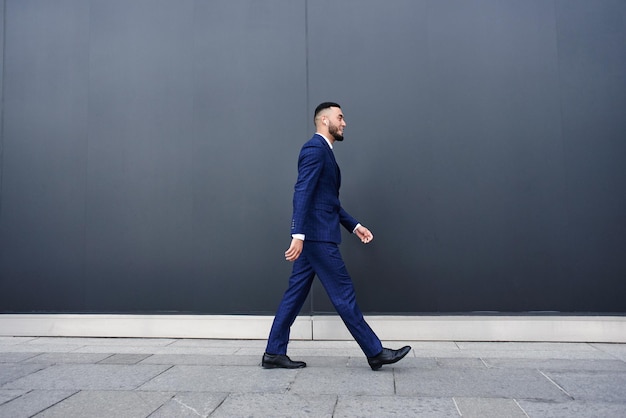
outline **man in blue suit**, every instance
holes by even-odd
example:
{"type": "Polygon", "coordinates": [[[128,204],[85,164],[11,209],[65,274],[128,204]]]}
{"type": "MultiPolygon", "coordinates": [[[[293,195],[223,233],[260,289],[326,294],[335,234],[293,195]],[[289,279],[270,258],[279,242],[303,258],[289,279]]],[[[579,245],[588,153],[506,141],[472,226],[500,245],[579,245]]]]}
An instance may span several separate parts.
{"type": "Polygon", "coordinates": [[[339,199],[341,175],[332,151],[335,141],[343,141],[343,131],[346,124],[340,105],[326,101],[316,108],[314,118],[316,133],[301,149],[298,162],[298,175],[293,198],[293,215],[291,227],[292,243],[285,253],[285,259],[294,263],[288,287],[278,308],[270,333],[266,349],[262,359],[262,368],[299,368],[307,366],[303,361],[293,361],[286,355],[290,329],[310,290],[314,277],[317,275],[339,315],[363,351],[371,368],[376,371],[385,364],[395,363],[407,355],[412,347],[406,346],[398,350],[384,349],[379,339],[366,322],[357,304],[353,285],[338,248],[341,241],[340,225],[357,235],[365,245],[373,239],[372,233],[342,208],[339,199]]]}

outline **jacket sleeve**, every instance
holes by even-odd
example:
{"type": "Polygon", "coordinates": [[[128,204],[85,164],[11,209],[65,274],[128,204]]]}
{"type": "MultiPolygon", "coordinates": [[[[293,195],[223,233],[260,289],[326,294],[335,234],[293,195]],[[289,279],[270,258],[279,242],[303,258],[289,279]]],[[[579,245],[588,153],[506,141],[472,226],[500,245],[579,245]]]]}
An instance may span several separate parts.
{"type": "Polygon", "coordinates": [[[340,223],[351,233],[352,233],[359,222],[348,213],[342,208],[340,208],[339,217],[340,215],[340,223]]]}
{"type": "Polygon", "coordinates": [[[314,146],[304,146],[301,151],[298,162],[298,178],[295,187],[293,199],[293,214],[291,228],[291,234],[304,234],[307,215],[311,207],[312,198],[321,173],[323,160],[321,155],[322,149],[314,146]]]}

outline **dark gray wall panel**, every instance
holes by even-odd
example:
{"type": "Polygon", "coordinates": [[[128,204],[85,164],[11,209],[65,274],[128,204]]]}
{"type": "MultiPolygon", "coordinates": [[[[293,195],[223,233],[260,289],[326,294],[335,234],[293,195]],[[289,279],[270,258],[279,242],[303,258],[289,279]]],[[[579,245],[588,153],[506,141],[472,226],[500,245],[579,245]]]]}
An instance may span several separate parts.
{"type": "MultiPolygon", "coordinates": [[[[415,262],[415,232],[424,220],[427,182],[431,167],[431,145],[428,139],[428,123],[427,2],[394,1],[394,8],[383,2],[373,2],[364,7],[356,1],[308,1],[309,33],[310,112],[320,102],[327,100],[337,101],[342,105],[346,120],[345,141],[335,145],[335,154],[342,171],[341,201],[345,209],[373,231],[375,238],[371,245],[363,246],[355,237],[344,234],[342,252],[356,286],[362,308],[369,311],[412,310],[419,301],[420,293],[416,291],[417,269],[415,262]],[[399,290],[408,286],[408,294],[405,300],[399,290]],[[387,289],[383,294],[378,287],[383,282],[387,289]]],[[[321,286],[316,283],[314,297],[316,311],[333,311],[321,286]]]]}
{"type": "MultiPolygon", "coordinates": [[[[366,1],[91,0],[5,0],[2,50],[2,148],[0,194],[0,311],[265,313],[272,314],[286,286],[291,265],[285,262],[298,151],[313,132],[312,111],[319,102],[330,99],[342,103],[347,120],[346,140],[334,149],[343,174],[342,205],[375,233],[374,243],[364,246],[346,232],[341,249],[355,281],[362,309],[369,313],[510,311],[625,312],[626,194],[626,118],[626,3],[617,0],[581,1],[420,0],[366,1]]],[[[318,284],[302,313],[334,311],[318,284]]]]}
{"type": "Polygon", "coordinates": [[[4,65],[4,114],[2,181],[2,201],[0,225],[0,305],[3,311],[70,311],[82,309],[84,240],[85,150],[87,132],[88,48],[88,2],[70,1],[42,1],[6,1],[6,15],[4,65]]]}
{"type": "Polygon", "coordinates": [[[302,5],[279,1],[271,5],[252,2],[118,2],[96,2],[92,8],[92,32],[88,207],[88,274],[91,278],[87,304],[94,310],[158,310],[220,312],[271,311],[275,304],[267,290],[278,296],[285,282],[258,280],[259,273],[286,270],[280,263],[283,247],[288,244],[289,179],[283,176],[286,163],[279,157],[287,139],[302,131],[305,95],[304,13],[302,5]]]}
{"type": "Polygon", "coordinates": [[[563,154],[567,176],[567,224],[569,254],[564,281],[575,296],[572,308],[594,311],[600,306],[607,311],[625,311],[626,305],[623,296],[626,292],[626,192],[626,35],[626,4],[622,1],[603,1],[590,3],[583,1],[557,1],[559,60],[564,145],[563,154]]]}
{"type": "Polygon", "coordinates": [[[421,274],[431,297],[425,310],[452,311],[562,310],[564,298],[557,290],[562,277],[564,226],[562,143],[559,120],[560,116],[555,34],[555,18],[553,8],[544,1],[504,2],[487,0],[473,3],[432,2],[429,12],[430,124],[428,139],[432,144],[432,164],[430,216],[423,220],[425,228],[418,236],[425,233],[432,238],[414,254],[426,267],[421,274]]]}
{"type": "Polygon", "coordinates": [[[284,261],[284,253],[290,242],[291,201],[298,150],[306,134],[306,58],[304,2],[286,0],[265,2],[251,1],[234,2],[224,1],[198,2],[195,23],[196,62],[195,67],[195,130],[193,172],[194,218],[194,273],[196,279],[193,305],[202,311],[255,313],[274,311],[286,286],[290,265],[284,261]]]}
{"type": "Polygon", "coordinates": [[[190,277],[192,216],[193,98],[193,1],[97,1],[91,6],[90,97],[87,200],[87,263],[86,276],[90,278],[86,298],[89,310],[108,311],[181,310],[185,308],[184,299],[190,277]]]}
{"type": "Polygon", "coordinates": [[[451,2],[407,2],[387,11],[386,5],[357,11],[353,20],[344,17],[356,4],[341,1],[347,10],[328,16],[311,12],[311,97],[319,90],[345,94],[349,138],[356,144],[341,161],[348,181],[344,183],[343,204],[355,206],[354,214],[371,226],[377,238],[371,248],[344,247],[347,263],[357,281],[369,278],[360,291],[360,301],[364,310],[393,312],[558,309],[559,295],[535,291],[538,283],[556,288],[561,272],[563,235],[562,172],[554,12],[542,2],[505,3],[485,0],[479,4],[451,2]],[[341,46],[340,73],[322,56],[317,57],[316,43],[341,46]],[[381,297],[377,282],[385,283],[388,297],[381,297]]]}

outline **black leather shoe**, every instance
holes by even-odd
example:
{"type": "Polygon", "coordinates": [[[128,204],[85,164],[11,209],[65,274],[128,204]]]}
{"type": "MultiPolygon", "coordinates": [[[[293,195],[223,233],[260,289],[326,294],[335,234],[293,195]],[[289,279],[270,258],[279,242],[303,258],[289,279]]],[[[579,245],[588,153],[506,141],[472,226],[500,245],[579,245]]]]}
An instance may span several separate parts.
{"type": "Polygon", "coordinates": [[[386,348],[383,348],[381,353],[374,357],[368,357],[368,362],[372,370],[376,370],[380,369],[383,365],[388,364],[392,364],[397,362],[403,358],[410,352],[411,348],[410,346],[405,346],[398,350],[394,350],[386,348]]]}
{"type": "Polygon", "coordinates": [[[262,360],[262,367],[266,369],[281,368],[291,369],[302,368],[306,367],[306,363],[301,361],[293,361],[286,355],[276,355],[264,353],[262,360]]]}

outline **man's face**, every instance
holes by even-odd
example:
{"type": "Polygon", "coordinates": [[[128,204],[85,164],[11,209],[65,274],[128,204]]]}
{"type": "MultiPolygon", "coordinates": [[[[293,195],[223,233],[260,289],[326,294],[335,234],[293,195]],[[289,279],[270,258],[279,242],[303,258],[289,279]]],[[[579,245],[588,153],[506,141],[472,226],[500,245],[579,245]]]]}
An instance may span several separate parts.
{"type": "Polygon", "coordinates": [[[330,133],[336,141],[344,141],[343,132],[346,125],[343,114],[340,108],[334,107],[330,107],[329,112],[328,118],[329,124],[328,129],[330,133]]]}

